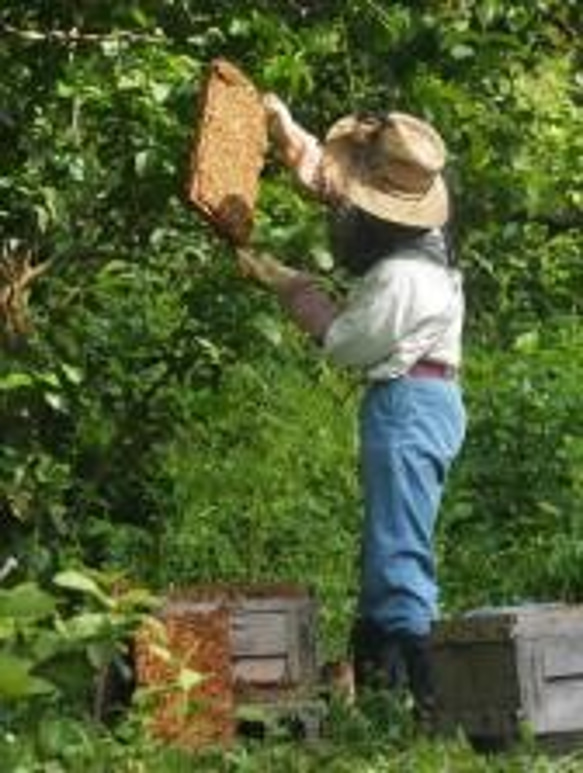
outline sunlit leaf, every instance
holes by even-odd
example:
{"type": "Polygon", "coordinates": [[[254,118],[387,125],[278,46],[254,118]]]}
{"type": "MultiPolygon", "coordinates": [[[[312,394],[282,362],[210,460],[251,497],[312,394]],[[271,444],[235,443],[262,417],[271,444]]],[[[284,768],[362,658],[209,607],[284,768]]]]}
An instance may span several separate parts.
{"type": "Polygon", "coordinates": [[[180,688],[186,692],[198,686],[205,681],[205,676],[191,669],[184,667],[180,669],[177,681],[180,688]]]}
{"type": "Polygon", "coordinates": [[[53,582],[59,587],[79,592],[93,597],[102,603],[106,606],[111,606],[111,601],[94,580],[87,575],[75,570],[66,570],[59,573],[53,578],[53,582]]]}

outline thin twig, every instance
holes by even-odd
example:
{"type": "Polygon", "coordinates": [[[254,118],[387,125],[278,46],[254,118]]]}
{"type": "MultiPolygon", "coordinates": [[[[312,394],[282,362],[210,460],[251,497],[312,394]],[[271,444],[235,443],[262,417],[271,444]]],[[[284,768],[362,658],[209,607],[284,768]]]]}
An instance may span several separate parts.
{"type": "Polygon", "coordinates": [[[50,258],[41,263],[35,265],[27,264],[19,282],[20,288],[26,288],[33,281],[52,267],[54,263],[54,259],[50,258]]]}
{"type": "Polygon", "coordinates": [[[88,44],[107,42],[150,43],[162,44],[171,43],[172,39],[167,37],[162,30],[158,29],[152,34],[141,33],[128,30],[122,30],[105,33],[90,32],[82,31],[75,27],[68,30],[44,30],[20,29],[7,24],[0,23],[0,36],[4,34],[29,42],[53,42],[67,45],[88,44]]]}

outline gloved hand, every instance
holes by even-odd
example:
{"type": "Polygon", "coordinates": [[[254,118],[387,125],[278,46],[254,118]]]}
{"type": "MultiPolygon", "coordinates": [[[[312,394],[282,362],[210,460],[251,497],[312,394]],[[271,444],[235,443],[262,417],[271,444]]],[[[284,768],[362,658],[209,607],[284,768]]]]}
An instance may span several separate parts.
{"type": "Polygon", "coordinates": [[[274,289],[282,286],[287,282],[297,276],[299,272],[282,263],[266,253],[259,254],[247,248],[240,248],[237,252],[238,262],[239,268],[243,276],[250,278],[267,287],[274,289]]]}

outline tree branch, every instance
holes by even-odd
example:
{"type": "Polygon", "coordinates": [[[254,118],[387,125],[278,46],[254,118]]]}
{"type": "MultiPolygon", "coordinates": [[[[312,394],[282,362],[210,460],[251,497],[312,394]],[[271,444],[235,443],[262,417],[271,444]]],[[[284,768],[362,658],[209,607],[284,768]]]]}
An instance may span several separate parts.
{"type": "Polygon", "coordinates": [[[28,301],[31,283],[50,268],[54,260],[49,259],[37,264],[32,264],[32,252],[19,245],[12,248],[8,245],[3,251],[3,255],[0,259],[0,320],[5,338],[9,340],[25,335],[31,328],[28,312],[28,301]]]}
{"type": "MultiPolygon", "coordinates": [[[[161,29],[156,29],[152,34],[123,30],[102,33],[82,31],[75,27],[68,30],[61,30],[57,29],[47,30],[19,29],[9,24],[0,22],[0,33],[8,35],[26,42],[52,42],[65,45],[90,44],[98,44],[104,42],[146,43],[165,44],[173,42],[161,29]]],[[[206,17],[200,17],[199,21],[206,21],[206,17]]]]}

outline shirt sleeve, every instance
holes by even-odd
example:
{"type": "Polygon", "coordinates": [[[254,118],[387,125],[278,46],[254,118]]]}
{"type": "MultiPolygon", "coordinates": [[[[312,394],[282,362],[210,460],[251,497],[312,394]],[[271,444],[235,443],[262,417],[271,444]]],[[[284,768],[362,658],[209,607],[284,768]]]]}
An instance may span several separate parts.
{"type": "Polygon", "coordinates": [[[306,133],[304,140],[302,151],[294,170],[297,178],[301,185],[315,195],[321,196],[323,192],[321,169],[321,164],[323,152],[322,147],[317,138],[306,133]]]}
{"type": "Polygon", "coordinates": [[[323,146],[319,139],[294,120],[288,110],[280,113],[272,123],[272,134],[277,140],[284,163],[291,170],[298,181],[305,189],[323,200],[327,195],[322,174],[323,146]]]}
{"type": "Polygon", "coordinates": [[[277,288],[278,295],[280,302],[300,329],[312,337],[316,343],[321,344],[334,319],[339,314],[339,309],[335,301],[324,291],[318,287],[314,278],[308,274],[302,273],[286,282],[277,288]]]}

